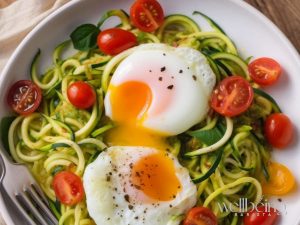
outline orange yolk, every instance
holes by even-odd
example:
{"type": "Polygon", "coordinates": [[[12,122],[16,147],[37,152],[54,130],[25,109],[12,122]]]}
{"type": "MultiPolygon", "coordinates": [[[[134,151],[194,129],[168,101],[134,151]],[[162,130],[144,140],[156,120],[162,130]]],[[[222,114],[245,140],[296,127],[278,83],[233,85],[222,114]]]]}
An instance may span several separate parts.
{"type": "Polygon", "coordinates": [[[175,168],[172,160],[165,154],[162,152],[160,153],[152,154],[140,159],[140,160],[133,165],[131,176],[131,181],[134,186],[138,189],[142,191],[149,197],[155,200],[162,201],[167,201],[171,200],[175,198],[177,193],[181,191],[182,187],[175,173],[175,168]]]}
{"type": "Polygon", "coordinates": [[[112,114],[113,120],[119,123],[133,123],[136,121],[142,119],[140,118],[150,105],[152,100],[152,93],[150,88],[145,84],[140,82],[133,81],[124,83],[119,86],[115,87],[111,87],[111,96],[112,114]]]}
{"type": "Polygon", "coordinates": [[[110,98],[112,113],[112,118],[116,124],[116,127],[108,132],[105,138],[107,143],[111,146],[141,146],[157,148],[161,150],[165,150],[169,147],[165,139],[164,135],[157,133],[141,126],[142,121],[145,119],[147,110],[151,104],[152,98],[152,92],[148,85],[144,83],[136,81],[130,81],[117,86],[111,86],[109,91],[111,92],[110,98]]]}

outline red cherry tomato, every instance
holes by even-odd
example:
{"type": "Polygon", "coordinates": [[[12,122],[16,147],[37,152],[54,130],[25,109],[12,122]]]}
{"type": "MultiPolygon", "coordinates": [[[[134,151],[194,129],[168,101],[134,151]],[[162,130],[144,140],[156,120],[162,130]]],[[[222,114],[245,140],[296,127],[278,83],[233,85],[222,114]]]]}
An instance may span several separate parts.
{"type": "Polygon", "coordinates": [[[205,207],[195,207],[191,209],[190,209],[183,223],[183,225],[216,225],[218,224],[217,219],[217,218],[210,209],[209,209],[205,207]]]}
{"type": "Polygon", "coordinates": [[[248,81],[243,78],[239,76],[232,76],[226,78],[220,82],[212,94],[211,101],[211,106],[214,110],[222,115],[231,117],[236,116],[246,111],[252,103],[254,94],[253,95],[253,90],[248,81]]]}
{"type": "Polygon", "coordinates": [[[281,67],[279,63],[273,59],[264,57],[263,58],[259,58],[250,63],[248,67],[249,72],[252,79],[257,83],[265,86],[274,84],[278,79],[281,74],[281,67]]]}
{"type": "Polygon", "coordinates": [[[62,203],[70,206],[76,204],[82,200],[84,196],[84,190],[82,182],[80,177],[71,172],[67,171],[63,171],[56,174],[54,177],[52,185],[55,192],[55,194],[58,200],[62,203]]]}
{"type": "Polygon", "coordinates": [[[100,32],[97,38],[97,43],[100,50],[106,54],[110,55],[114,55],[118,54],[123,51],[137,45],[137,40],[136,36],[132,33],[128,31],[118,28],[111,28],[100,32]]]}
{"type": "Polygon", "coordinates": [[[35,111],[39,106],[41,102],[42,98],[42,92],[40,88],[30,80],[20,80],[13,84],[11,88],[9,89],[7,97],[7,101],[9,105],[13,110],[19,114],[23,115],[27,115],[35,111]]]}
{"type": "Polygon", "coordinates": [[[76,81],[69,86],[67,90],[67,95],[70,102],[76,107],[81,109],[85,109],[89,108],[95,103],[96,99],[96,94],[94,90],[88,83],[81,81],[76,81]]]}
{"type": "Polygon", "coordinates": [[[132,6],[130,12],[130,16],[131,20],[134,25],[135,26],[141,30],[147,32],[152,32],[156,30],[157,28],[161,26],[164,20],[164,13],[162,8],[159,2],[155,0],[137,0],[132,6]]]}
{"type": "Polygon", "coordinates": [[[244,225],[274,225],[276,222],[279,216],[278,213],[278,211],[271,207],[270,208],[269,212],[266,212],[265,206],[259,206],[261,207],[257,207],[257,210],[255,209],[249,212],[245,215],[243,219],[244,225]]]}
{"type": "Polygon", "coordinates": [[[281,113],[274,113],[269,116],[266,120],[264,126],[264,132],[267,140],[272,146],[280,149],[284,148],[291,143],[294,133],[293,125],[289,118],[285,115],[281,113]]]}

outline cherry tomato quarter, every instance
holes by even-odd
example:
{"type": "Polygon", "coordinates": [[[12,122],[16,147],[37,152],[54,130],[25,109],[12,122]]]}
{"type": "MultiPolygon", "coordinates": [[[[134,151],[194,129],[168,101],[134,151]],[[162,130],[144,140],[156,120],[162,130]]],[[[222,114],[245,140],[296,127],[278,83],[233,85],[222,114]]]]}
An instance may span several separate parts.
{"type": "Polygon", "coordinates": [[[67,90],[67,95],[70,102],[76,107],[82,109],[87,109],[94,105],[94,104],[96,100],[96,94],[94,89],[88,83],[81,81],[76,81],[69,86],[67,90]]]}
{"type": "Polygon", "coordinates": [[[215,89],[212,94],[211,99],[211,106],[215,111],[224,116],[233,117],[238,115],[246,111],[250,106],[253,100],[254,93],[252,88],[248,81],[240,76],[230,76],[221,81],[215,89]]]}
{"type": "Polygon", "coordinates": [[[277,221],[279,216],[279,212],[275,209],[271,207],[269,208],[271,209],[266,211],[266,207],[264,206],[259,206],[261,207],[257,207],[257,209],[254,209],[246,214],[243,219],[243,224],[246,225],[275,225],[277,221]]]}
{"type": "Polygon", "coordinates": [[[137,39],[135,35],[129,31],[124,30],[119,28],[111,28],[100,32],[97,38],[97,44],[100,50],[104,53],[108,55],[115,55],[121,53],[121,52],[130,48],[138,44],[137,39]]]}
{"type": "Polygon", "coordinates": [[[249,73],[252,79],[258,84],[265,86],[271,85],[275,83],[281,75],[282,71],[281,67],[279,63],[273,59],[265,57],[261,58],[259,58],[250,63],[248,67],[249,73]]]}
{"type": "Polygon", "coordinates": [[[70,206],[74,205],[78,203],[83,200],[84,194],[84,190],[82,182],[80,177],[73,173],[68,171],[64,171],[56,174],[54,177],[52,185],[55,192],[55,194],[58,200],[62,203],[70,206]]]}
{"type": "Polygon", "coordinates": [[[152,32],[159,28],[162,24],[164,20],[164,13],[162,8],[159,2],[155,0],[137,0],[132,6],[130,12],[130,17],[133,24],[135,26],[141,30],[147,32],[152,32]]]}
{"type": "Polygon", "coordinates": [[[17,113],[23,115],[27,115],[35,111],[39,106],[42,100],[42,92],[40,88],[30,80],[20,80],[18,81],[12,85],[8,92],[7,99],[8,105],[17,113]]]}
{"type": "Polygon", "coordinates": [[[293,175],[287,167],[279,163],[275,162],[270,162],[268,166],[268,170],[269,174],[270,177],[268,181],[264,178],[261,179],[261,183],[263,191],[263,194],[268,195],[276,195],[276,196],[280,195],[284,195],[289,193],[292,191],[296,184],[295,179],[293,175]]]}
{"type": "Polygon", "coordinates": [[[211,210],[205,207],[195,207],[191,209],[190,209],[183,223],[183,225],[217,225],[218,223],[217,218],[211,210]]]}
{"type": "Polygon", "coordinates": [[[267,117],[267,118],[264,125],[264,133],[267,140],[273,147],[280,149],[282,149],[286,147],[292,142],[294,134],[294,130],[293,125],[291,121],[285,114],[281,113],[274,113],[267,117]]]}

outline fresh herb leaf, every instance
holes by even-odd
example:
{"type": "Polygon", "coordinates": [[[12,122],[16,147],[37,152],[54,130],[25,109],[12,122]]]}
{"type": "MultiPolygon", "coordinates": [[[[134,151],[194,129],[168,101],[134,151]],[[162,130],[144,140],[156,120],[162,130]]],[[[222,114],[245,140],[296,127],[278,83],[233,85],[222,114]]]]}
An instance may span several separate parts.
{"type": "Polygon", "coordinates": [[[81,51],[87,51],[96,47],[97,45],[97,37],[100,31],[98,27],[92,24],[83,24],[78,27],[72,32],[70,36],[73,44],[74,48],[81,51]]]}
{"type": "Polygon", "coordinates": [[[215,126],[215,127],[209,130],[198,130],[189,132],[188,134],[198,139],[205,144],[209,146],[219,141],[223,136],[225,132],[224,129],[220,127],[224,125],[221,125],[221,123],[219,128],[219,126],[215,126]]]}
{"type": "Polygon", "coordinates": [[[6,117],[2,118],[1,123],[1,138],[3,145],[3,146],[8,153],[9,151],[8,136],[9,128],[12,123],[16,117],[14,116],[10,116],[12,117],[6,117]]]}

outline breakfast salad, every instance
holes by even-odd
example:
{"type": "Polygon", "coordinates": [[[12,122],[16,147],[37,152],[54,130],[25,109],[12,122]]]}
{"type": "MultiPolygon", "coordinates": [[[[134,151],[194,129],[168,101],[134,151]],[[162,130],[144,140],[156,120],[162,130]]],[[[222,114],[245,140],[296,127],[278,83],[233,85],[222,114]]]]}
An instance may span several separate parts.
{"type": "Polygon", "coordinates": [[[97,24],[84,24],[77,27],[70,35],[70,39],[58,45],[53,52],[53,65],[39,76],[39,59],[42,53],[39,49],[33,59],[30,70],[31,80],[17,80],[7,92],[7,102],[16,115],[3,118],[2,123],[7,125],[7,132],[3,142],[15,162],[27,165],[48,198],[50,207],[61,225],[144,225],[203,225],[272,225],[277,223],[281,213],[277,207],[263,207],[270,197],[286,195],[295,187],[295,178],[288,168],[272,159],[271,151],[284,150],[292,142],[294,134],[292,122],[272,97],[263,90],[265,86],[276,85],[282,73],[280,64],[274,59],[263,57],[243,59],[232,41],[218,24],[200,11],[191,12],[192,16],[177,14],[165,15],[162,5],[156,0],[135,0],[131,5],[129,15],[124,10],[114,9],[104,13],[97,24]],[[193,19],[202,18],[211,26],[211,30],[202,30],[193,19]],[[104,29],[112,17],[118,17],[121,24],[104,29]],[[77,52],[66,58],[63,53],[70,48],[77,52]],[[245,203],[244,207],[239,207],[241,200],[245,203]]]}

